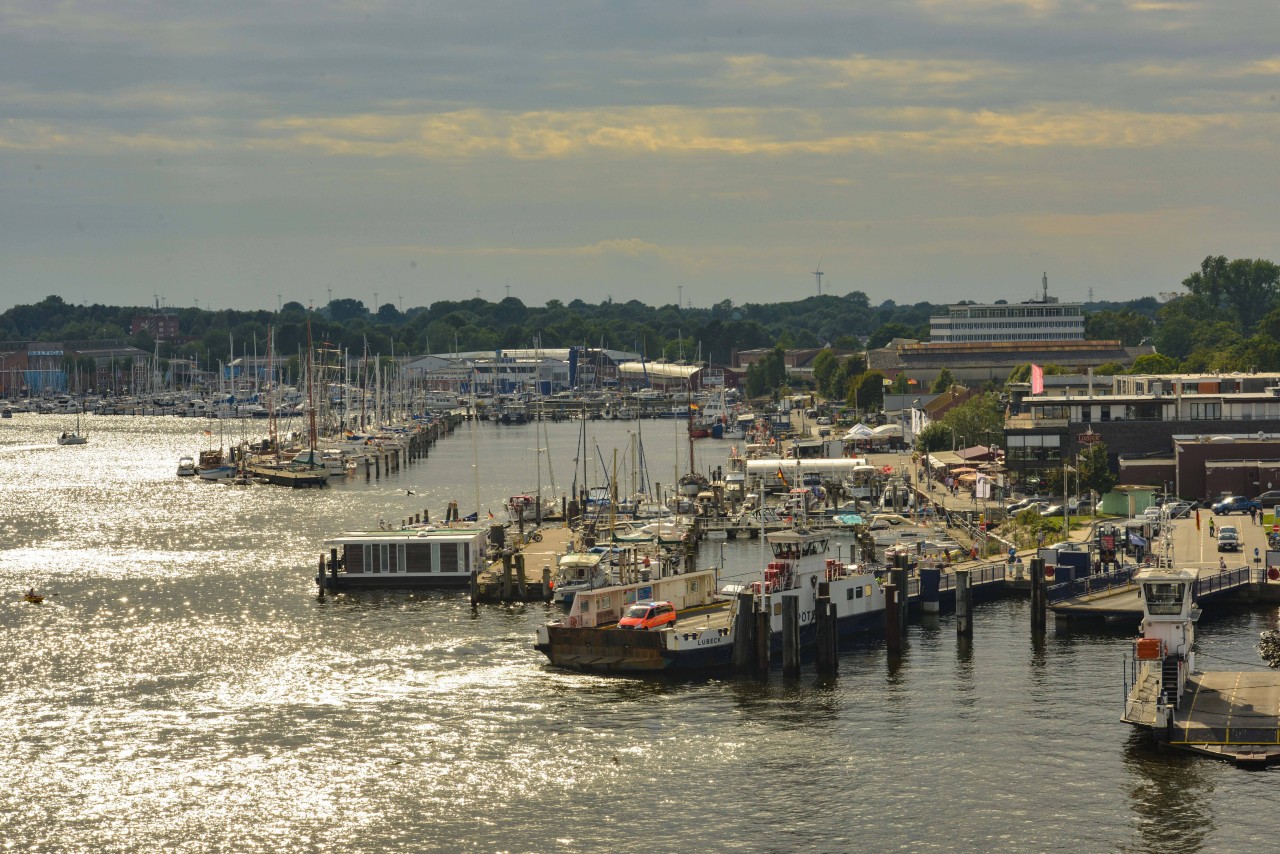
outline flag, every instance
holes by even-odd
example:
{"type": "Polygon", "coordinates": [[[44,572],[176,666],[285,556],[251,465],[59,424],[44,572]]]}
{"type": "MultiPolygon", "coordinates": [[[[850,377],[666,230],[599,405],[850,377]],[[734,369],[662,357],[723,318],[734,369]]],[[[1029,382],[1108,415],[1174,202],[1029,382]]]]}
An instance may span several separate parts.
{"type": "Polygon", "coordinates": [[[494,515],[491,510],[488,511],[488,518],[493,520],[494,516],[494,515]]]}
{"type": "Polygon", "coordinates": [[[1201,528],[1201,522],[1199,510],[1197,508],[1195,516],[1195,521],[1196,529],[1198,532],[1201,528]]]}
{"type": "Polygon", "coordinates": [[[784,474],[783,469],[779,466],[777,473],[779,479],[785,487],[789,489],[790,487],[789,483],[784,474]]]}
{"type": "Polygon", "coordinates": [[[1044,391],[1044,379],[1043,368],[1035,364],[1031,364],[1030,384],[1032,394],[1042,394],[1044,391]]]}

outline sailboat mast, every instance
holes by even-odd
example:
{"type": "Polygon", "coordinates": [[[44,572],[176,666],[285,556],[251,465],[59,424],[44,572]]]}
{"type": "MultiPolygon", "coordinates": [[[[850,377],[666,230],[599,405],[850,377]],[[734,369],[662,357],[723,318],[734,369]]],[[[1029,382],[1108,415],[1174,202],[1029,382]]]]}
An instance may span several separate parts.
{"type": "Polygon", "coordinates": [[[310,319],[308,317],[307,330],[308,349],[307,354],[307,394],[309,418],[309,439],[310,457],[309,461],[311,465],[315,465],[315,453],[317,441],[316,415],[313,388],[313,381],[314,367],[312,358],[314,349],[310,319]]]}

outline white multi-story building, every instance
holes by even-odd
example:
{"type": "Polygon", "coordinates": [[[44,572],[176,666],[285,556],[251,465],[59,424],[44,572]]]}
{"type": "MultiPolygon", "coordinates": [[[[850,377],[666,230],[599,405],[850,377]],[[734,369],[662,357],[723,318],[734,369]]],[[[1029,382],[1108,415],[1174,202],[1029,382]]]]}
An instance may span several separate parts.
{"type": "Polygon", "coordinates": [[[1044,291],[1040,299],[1011,304],[954,304],[948,306],[948,314],[930,317],[931,343],[1012,342],[1081,340],[1085,337],[1085,321],[1082,305],[1077,303],[1063,303],[1047,294],[1047,275],[1042,280],[1044,291]]]}

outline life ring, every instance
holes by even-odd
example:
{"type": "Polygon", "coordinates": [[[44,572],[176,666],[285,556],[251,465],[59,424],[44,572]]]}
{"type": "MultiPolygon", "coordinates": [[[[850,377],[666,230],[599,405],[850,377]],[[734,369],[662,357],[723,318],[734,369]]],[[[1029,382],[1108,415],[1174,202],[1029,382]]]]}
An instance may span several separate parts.
{"type": "Polygon", "coordinates": [[[1044,577],[1048,580],[1054,579],[1055,575],[1055,570],[1053,566],[1046,566],[1044,572],[1044,577]]]}

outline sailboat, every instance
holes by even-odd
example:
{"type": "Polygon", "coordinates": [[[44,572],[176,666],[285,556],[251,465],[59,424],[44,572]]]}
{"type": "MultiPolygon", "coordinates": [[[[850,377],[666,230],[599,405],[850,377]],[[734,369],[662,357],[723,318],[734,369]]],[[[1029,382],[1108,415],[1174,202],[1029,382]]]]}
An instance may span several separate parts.
{"type": "Polygon", "coordinates": [[[80,434],[80,420],[79,413],[77,413],[76,426],[73,432],[64,432],[59,436],[57,441],[59,445],[82,445],[87,443],[87,436],[80,434]]]}
{"type": "Polygon", "coordinates": [[[329,471],[317,450],[316,408],[313,387],[313,367],[311,357],[314,349],[311,337],[311,326],[308,318],[307,403],[309,422],[309,448],[296,455],[291,461],[280,460],[279,438],[274,434],[275,418],[270,418],[273,432],[270,443],[275,454],[275,459],[258,458],[245,466],[245,473],[272,484],[294,487],[324,486],[329,480],[329,471]]]}

